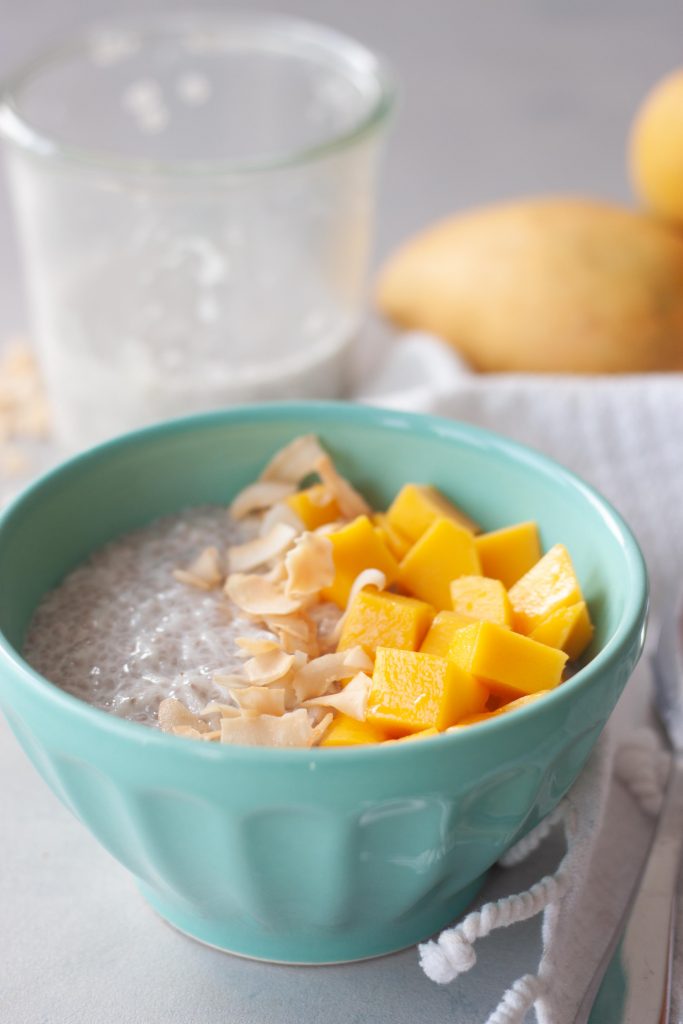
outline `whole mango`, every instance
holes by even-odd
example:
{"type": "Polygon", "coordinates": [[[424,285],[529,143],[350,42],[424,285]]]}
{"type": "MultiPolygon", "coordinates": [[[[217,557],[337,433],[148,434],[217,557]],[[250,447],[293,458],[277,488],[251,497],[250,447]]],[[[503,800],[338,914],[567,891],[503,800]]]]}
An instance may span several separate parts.
{"type": "Polygon", "coordinates": [[[377,294],[379,309],[398,326],[432,331],[456,347],[475,369],[486,371],[606,373],[683,370],[683,236],[645,214],[599,201],[579,198],[559,197],[505,203],[473,210],[438,223],[411,240],[390,257],[379,276],[377,294]]]}
{"type": "Polygon", "coordinates": [[[683,227],[683,69],[671,74],[655,85],[643,102],[635,118],[630,138],[629,153],[630,170],[635,191],[646,207],[659,216],[683,227]]]}

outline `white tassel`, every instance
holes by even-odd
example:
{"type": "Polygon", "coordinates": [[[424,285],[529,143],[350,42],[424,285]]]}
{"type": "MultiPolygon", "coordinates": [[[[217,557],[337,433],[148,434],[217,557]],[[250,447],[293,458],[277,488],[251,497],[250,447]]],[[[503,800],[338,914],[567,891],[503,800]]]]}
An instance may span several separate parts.
{"type": "Polygon", "coordinates": [[[498,863],[504,867],[511,867],[517,865],[538,848],[541,843],[549,834],[554,826],[564,819],[568,802],[564,800],[531,831],[514,845],[499,859],[498,863]]]}
{"type": "Polygon", "coordinates": [[[449,983],[461,974],[470,970],[476,963],[476,953],[472,944],[477,940],[485,937],[492,931],[530,918],[542,912],[549,903],[561,899],[569,885],[564,871],[566,855],[554,875],[546,876],[528,890],[484,905],[481,909],[470,914],[458,925],[442,932],[438,939],[419,945],[420,964],[425,974],[432,980],[440,984],[449,983]]]}
{"type": "Polygon", "coordinates": [[[658,740],[653,731],[647,728],[643,728],[636,731],[629,739],[622,743],[616,755],[615,774],[635,799],[645,814],[654,817],[660,812],[670,765],[670,756],[662,750],[658,740]]]}
{"type": "Polygon", "coordinates": [[[544,986],[537,976],[528,974],[517,979],[511,987],[507,990],[498,1006],[487,1020],[486,1024],[522,1024],[528,1012],[544,992],[544,986]]]}

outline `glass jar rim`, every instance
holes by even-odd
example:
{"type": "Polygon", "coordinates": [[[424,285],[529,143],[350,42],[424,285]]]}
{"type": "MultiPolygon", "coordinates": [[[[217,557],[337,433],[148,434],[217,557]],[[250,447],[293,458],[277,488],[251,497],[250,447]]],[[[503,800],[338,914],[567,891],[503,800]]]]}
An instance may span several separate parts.
{"type": "Polygon", "coordinates": [[[285,15],[241,11],[149,14],[136,17],[128,15],[96,23],[39,52],[0,84],[0,139],[38,157],[147,176],[182,177],[207,176],[236,177],[284,170],[325,158],[354,145],[380,128],[393,109],[396,93],[395,77],[385,59],[344,33],[309,20],[285,15]],[[66,142],[34,125],[22,115],[19,103],[23,90],[46,69],[91,47],[98,37],[129,32],[148,39],[166,33],[200,32],[211,28],[260,30],[280,34],[304,45],[313,53],[339,59],[346,65],[348,77],[361,73],[376,86],[376,95],[370,105],[352,125],[320,143],[300,147],[286,153],[264,158],[151,158],[126,155],[66,142]]]}

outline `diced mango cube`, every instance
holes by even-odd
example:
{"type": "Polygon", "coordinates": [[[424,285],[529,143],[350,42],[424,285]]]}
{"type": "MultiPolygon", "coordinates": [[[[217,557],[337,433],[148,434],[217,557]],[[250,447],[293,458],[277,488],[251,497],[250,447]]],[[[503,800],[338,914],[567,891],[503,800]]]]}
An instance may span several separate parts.
{"type": "Polygon", "coordinates": [[[397,739],[396,742],[402,742],[425,739],[434,736],[440,735],[440,731],[433,727],[406,735],[397,739]]]}
{"type": "Polygon", "coordinates": [[[449,652],[449,658],[467,672],[483,680],[493,693],[511,699],[544,690],[552,689],[560,683],[567,657],[565,653],[537,642],[494,623],[483,621],[458,631],[454,636],[449,652]]]}
{"type": "Polygon", "coordinates": [[[463,719],[454,726],[450,727],[447,731],[458,729],[497,717],[527,705],[546,695],[550,690],[542,690],[505,703],[500,707],[492,711],[488,711],[473,715],[463,719]]]}
{"type": "Polygon", "coordinates": [[[476,575],[482,573],[472,533],[450,519],[441,518],[434,521],[422,536],[412,547],[400,564],[400,583],[413,595],[431,604],[439,610],[451,608],[450,583],[460,575],[476,575]]]}
{"type": "Polygon", "coordinates": [[[472,624],[474,620],[464,615],[450,611],[439,611],[435,617],[420,647],[421,652],[444,658],[448,657],[448,652],[456,631],[472,624]]]}
{"type": "Polygon", "coordinates": [[[586,603],[582,601],[564,608],[559,608],[545,619],[529,634],[530,638],[539,642],[565,651],[571,659],[576,659],[581,655],[592,639],[593,629],[586,603]]]}
{"type": "Polygon", "coordinates": [[[481,562],[482,571],[485,576],[500,580],[508,590],[522,576],[538,562],[542,555],[536,523],[532,522],[523,522],[477,536],[475,542],[481,562]]]}
{"type": "Polygon", "coordinates": [[[441,731],[459,720],[484,708],[489,694],[486,686],[451,661],[423,653],[403,651],[380,647],[377,651],[372,685],[368,700],[366,720],[395,737],[432,728],[441,731]]]}
{"type": "Polygon", "coordinates": [[[387,586],[394,582],[399,574],[399,566],[388,548],[378,536],[373,525],[367,516],[362,515],[343,527],[328,535],[332,544],[335,569],[335,577],[333,583],[321,591],[323,599],[332,601],[342,608],[346,607],[352,585],[359,573],[368,568],[378,569],[385,574],[387,586]]]}
{"type": "Polygon", "coordinates": [[[501,625],[512,626],[512,611],[507,593],[501,581],[481,576],[462,576],[451,583],[450,587],[453,611],[474,619],[495,622],[501,625]]]}
{"type": "Polygon", "coordinates": [[[421,484],[406,484],[401,489],[389,508],[387,514],[390,524],[413,543],[419,539],[437,518],[449,518],[460,526],[472,533],[478,532],[478,525],[450,502],[433,486],[421,484]]]}
{"type": "Polygon", "coordinates": [[[321,526],[339,519],[341,515],[337,501],[329,493],[326,487],[321,484],[316,484],[287,497],[286,502],[302,522],[307,530],[312,531],[321,526]]]}
{"type": "Polygon", "coordinates": [[[390,593],[367,589],[357,594],[350,607],[343,626],[338,651],[360,645],[372,657],[378,646],[417,651],[434,617],[434,609],[426,603],[416,599],[390,593]]]}
{"type": "Polygon", "coordinates": [[[362,722],[344,714],[337,714],[320,743],[320,747],[334,747],[360,745],[382,742],[387,738],[386,734],[380,729],[366,721],[362,722]]]}
{"type": "Polygon", "coordinates": [[[400,561],[407,553],[412,543],[413,542],[391,524],[386,513],[376,513],[373,517],[373,522],[381,531],[382,538],[387,545],[394,556],[400,561]]]}
{"type": "Polygon", "coordinates": [[[513,613],[514,628],[520,632],[528,635],[556,610],[581,602],[584,598],[569,555],[563,544],[556,544],[524,575],[508,590],[513,613]]]}

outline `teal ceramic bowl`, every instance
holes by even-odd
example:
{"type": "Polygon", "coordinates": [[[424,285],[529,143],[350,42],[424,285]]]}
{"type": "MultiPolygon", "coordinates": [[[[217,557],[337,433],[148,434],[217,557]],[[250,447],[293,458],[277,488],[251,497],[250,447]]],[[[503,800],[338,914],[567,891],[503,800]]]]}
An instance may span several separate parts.
{"type": "Polygon", "coordinates": [[[459,423],[341,404],[296,404],[239,409],[166,424],[123,437],[69,461],[27,490],[0,518],[0,702],[19,741],[49,786],[111,853],[133,873],[145,898],[165,919],[189,935],[227,951],[274,961],[320,963],[371,957],[416,943],[451,921],[471,901],[485,873],[505,850],[557,804],[584,764],[638,658],[643,642],[647,596],[646,574],[638,546],[622,520],[598,494],[553,461],[487,432],[459,423]],[[244,748],[196,743],[113,717],[60,691],[29,668],[19,655],[26,626],[41,595],[104,541],[159,516],[198,502],[225,503],[258,473],[270,455],[293,436],[316,431],[343,471],[380,508],[406,480],[432,482],[488,529],[529,518],[539,521],[544,547],[563,540],[572,554],[597,626],[590,664],[550,696],[514,713],[459,732],[416,743],[318,750],[244,748]]]}

